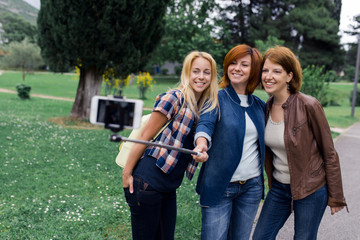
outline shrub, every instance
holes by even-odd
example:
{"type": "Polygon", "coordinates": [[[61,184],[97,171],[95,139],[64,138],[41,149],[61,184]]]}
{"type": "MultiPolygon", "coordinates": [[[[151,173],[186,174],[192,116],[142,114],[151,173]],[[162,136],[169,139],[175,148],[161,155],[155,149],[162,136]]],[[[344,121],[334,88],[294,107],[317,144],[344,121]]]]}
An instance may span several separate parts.
{"type": "Polygon", "coordinates": [[[30,93],[31,87],[27,85],[22,83],[23,84],[20,84],[16,85],[16,87],[18,94],[19,97],[24,100],[26,99],[30,99],[30,93]]]}
{"type": "Polygon", "coordinates": [[[180,76],[182,71],[182,66],[175,66],[175,72],[177,76],[180,76]]]}
{"type": "Polygon", "coordinates": [[[324,66],[318,67],[312,65],[307,67],[303,70],[303,82],[301,90],[304,93],[312,96],[316,98],[323,106],[327,106],[329,102],[328,97],[329,84],[328,82],[331,78],[332,73],[328,72],[323,72],[324,66]]]}
{"type": "Polygon", "coordinates": [[[329,91],[328,94],[328,100],[329,106],[341,106],[342,94],[341,92],[337,91],[329,91]]]}
{"type": "Polygon", "coordinates": [[[162,70],[161,68],[161,72],[163,75],[167,75],[168,73],[168,69],[164,68],[162,70]]]}
{"type": "Polygon", "coordinates": [[[139,98],[142,99],[146,99],[146,98],[145,94],[149,87],[152,91],[153,83],[155,82],[152,76],[147,72],[139,72],[139,73],[136,77],[136,81],[139,91],[139,98]]]}
{"type": "MultiPolygon", "coordinates": [[[[356,106],[360,106],[360,90],[358,89],[357,88],[356,100],[355,104],[356,106]]],[[[350,96],[350,104],[352,104],[353,95],[353,91],[351,91],[350,96]]]]}

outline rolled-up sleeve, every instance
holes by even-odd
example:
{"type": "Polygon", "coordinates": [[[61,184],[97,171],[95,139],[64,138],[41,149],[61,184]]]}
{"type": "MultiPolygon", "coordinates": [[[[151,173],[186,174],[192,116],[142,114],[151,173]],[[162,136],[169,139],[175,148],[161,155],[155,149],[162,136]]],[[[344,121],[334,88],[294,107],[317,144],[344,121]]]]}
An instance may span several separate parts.
{"type": "Polygon", "coordinates": [[[208,148],[212,147],[211,146],[211,138],[215,129],[219,116],[219,112],[218,108],[213,110],[202,114],[196,128],[196,133],[194,138],[194,142],[196,142],[197,138],[202,137],[206,138],[208,142],[208,148]]]}

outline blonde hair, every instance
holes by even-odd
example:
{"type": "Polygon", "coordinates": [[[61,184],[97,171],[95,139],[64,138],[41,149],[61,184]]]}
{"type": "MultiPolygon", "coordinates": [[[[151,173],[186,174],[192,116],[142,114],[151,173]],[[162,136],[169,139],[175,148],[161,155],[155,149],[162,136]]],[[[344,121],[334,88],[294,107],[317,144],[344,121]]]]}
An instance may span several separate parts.
{"type": "Polygon", "coordinates": [[[188,54],[185,58],[183,64],[180,83],[178,87],[184,94],[189,108],[192,110],[197,120],[200,116],[200,114],[210,111],[214,109],[219,106],[217,94],[218,94],[218,80],[217,76],[216,63],[212,56],[209,53],[197,51],[193,51],[188,54]],[[211,68],[211,78],[209,87],[204,90],[199,100],[197,102],[194,91],[190,84],[190,79],[191,69],[193,61],[198,58],[203,58],[210,62],[211,68]]]}

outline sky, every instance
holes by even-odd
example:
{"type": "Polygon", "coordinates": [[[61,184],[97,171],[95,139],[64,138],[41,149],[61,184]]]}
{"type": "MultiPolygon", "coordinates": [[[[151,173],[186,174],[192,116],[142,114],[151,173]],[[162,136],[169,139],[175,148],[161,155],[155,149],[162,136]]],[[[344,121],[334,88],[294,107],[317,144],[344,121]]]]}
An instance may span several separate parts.
{"type": "MultiPolygon", "coordinates": [[[[358,15],[360,14],[360,1],[358,0],[342,0],[341,18],[340,23],[340,34],[342,35],[341,42],[343,44],[354,42],[358,41],[357,40],[356,36],[350,36],[344,33],[343,31],[348,30],[350,30],[349,25],[352,22],[353,16],[358,15]]],[[[38,9],[40,9],[40,0],[23,0],[38,9]]]]}

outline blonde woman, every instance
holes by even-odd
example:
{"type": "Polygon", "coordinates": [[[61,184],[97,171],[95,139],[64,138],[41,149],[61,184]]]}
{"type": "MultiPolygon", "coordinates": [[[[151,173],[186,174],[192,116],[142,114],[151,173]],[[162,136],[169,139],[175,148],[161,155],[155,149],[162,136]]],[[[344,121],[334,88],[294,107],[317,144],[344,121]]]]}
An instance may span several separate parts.
{"type": "MultiPolygon", "coordinates": [[[[141,144],[134,144],[123,172],[123,185],[126,199],[131,211],[132,234],[133,240],[146,239],[164,239],[169,240],[174,239],[176,220],[176,189],[180,186],[185,172],[190,181],[194,173],[197,165],[190,155],[185,154],[172,150],[156,147],[147,147],[141,144]]],[[[181,81],[178,87],[158,96],[149,122],[138,139],[148,141],[154,137],[167,122],[172,121],[157,138],[156,141],[177,147],[193,149],[194,130],[200,114],[214,109],[218,106],[217,95],[218,90],[216,64],[210,53],[194,51],[187,55],[184,61],[181,77],[181,81]]]]}

